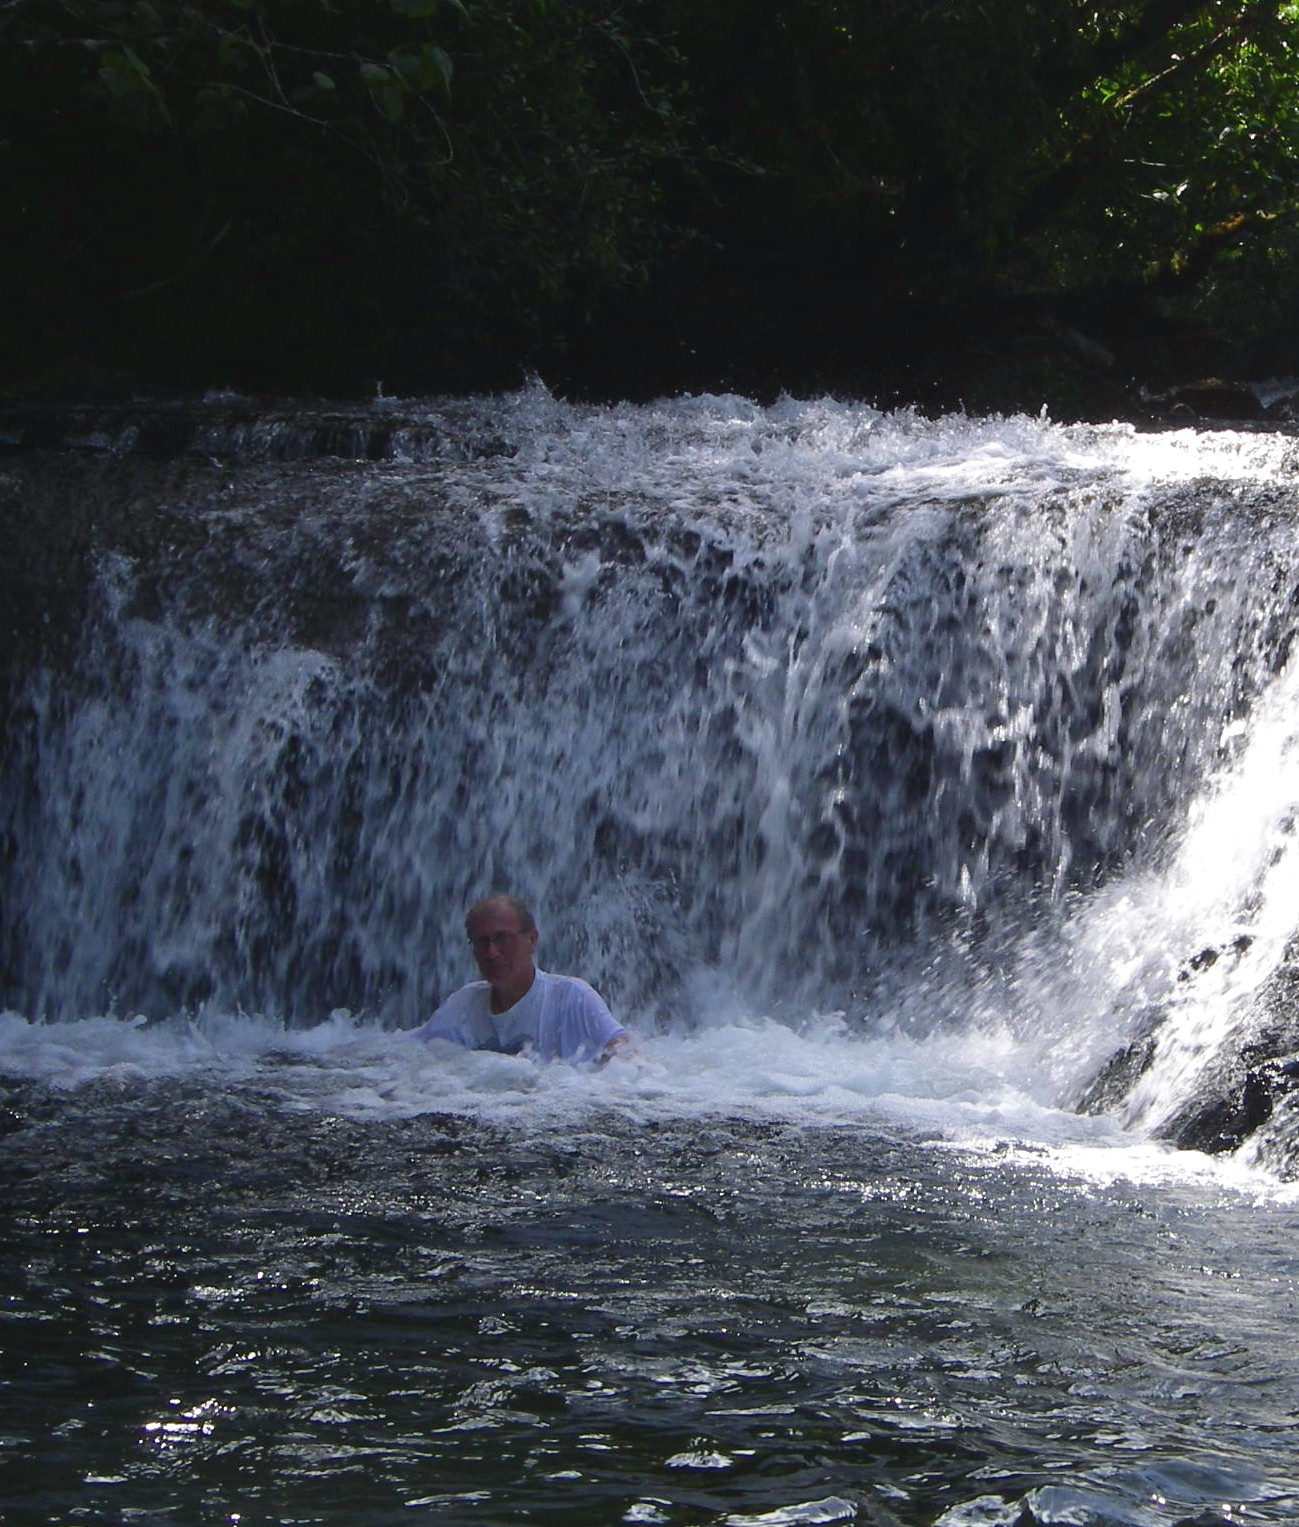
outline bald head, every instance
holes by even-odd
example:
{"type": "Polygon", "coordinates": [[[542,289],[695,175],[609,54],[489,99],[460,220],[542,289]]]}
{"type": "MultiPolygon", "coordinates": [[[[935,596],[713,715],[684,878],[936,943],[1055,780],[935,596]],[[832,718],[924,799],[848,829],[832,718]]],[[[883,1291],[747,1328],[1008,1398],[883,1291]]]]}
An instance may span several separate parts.
{"type": "Polygon", "coordinates": [[[475,903],[468,911],[465,918],[466,929],[470,931],[470,924],[480,920],[485,913],[510,913],[517,921],[518,932],[526,933],[538,933],[537,924],[529,906],[519,898],[505,893],[494,893],[475,903]]]}

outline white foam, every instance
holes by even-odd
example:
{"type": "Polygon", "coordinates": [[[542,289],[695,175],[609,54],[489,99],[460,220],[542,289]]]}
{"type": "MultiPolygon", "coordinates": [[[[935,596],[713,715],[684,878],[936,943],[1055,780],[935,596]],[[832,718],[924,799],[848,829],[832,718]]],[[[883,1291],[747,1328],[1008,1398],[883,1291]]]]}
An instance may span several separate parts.
{"type": "Polygon", "coordinates": [[[687,1034],[638,1037],[629,1054],[597,1071],[423,1042],[339,1012],[310,1029],[288,1030],[269,1019],[209,1013],[157,1023],[100,1016],[64,1023],[32,1023],[15,1013],[0,1014],[0,1075],[71,1093],[90,1084],[183,1080],[215,1089],[253,1085],[270,1106],[378,1122],[449,1113],[529,1136],[567,1128],[595,1127],[612,1114],[630,1125],[740,1118],[807,1128],[858,1128],[1096,1181],[1183,1182],[1209,1189],[1272,1195],[1282,1190],[1246,1165],[1175,1151],[1125,1131],[1111,1119],[1077,1116],[1034,1097],[1025,1082],[1031,1058],[1006,1031],[932,1035],[924,1041],[898,1033],[869,1037],[850,1034],[836,1014],[812,1020],[800,1031],[765,1018],[724,1022],[687,1034]]]}

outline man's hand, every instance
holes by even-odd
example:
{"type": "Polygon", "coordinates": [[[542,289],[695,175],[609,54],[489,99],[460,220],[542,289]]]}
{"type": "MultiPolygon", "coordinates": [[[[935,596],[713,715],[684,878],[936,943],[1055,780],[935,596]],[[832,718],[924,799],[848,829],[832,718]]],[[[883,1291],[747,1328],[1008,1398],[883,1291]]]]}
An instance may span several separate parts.
{"type": "Polygon", "coordinates": [[[629,1033],[625,1032],[615,1036],[608,1042],[596,1063],[598,1067],[604,1067],[616,1054],[629,1055],[632,1037],[629,1033]]]}

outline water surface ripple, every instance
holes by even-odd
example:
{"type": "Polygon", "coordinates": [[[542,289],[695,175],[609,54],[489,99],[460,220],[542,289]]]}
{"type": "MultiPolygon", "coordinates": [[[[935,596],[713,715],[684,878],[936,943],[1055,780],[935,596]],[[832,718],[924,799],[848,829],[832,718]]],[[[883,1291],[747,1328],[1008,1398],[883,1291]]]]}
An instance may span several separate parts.
{"type": "Polygon", "coordinates": [[[10,1088],[1,1181],[0,1301],[7,1352],[0,1398],[0,1464],[6,1523],[574,1524],[856,1522],[870,1524],[1175,1524],[1212,1508],[1227,1522],[1287,1523],[1299,1516],[1299,1339],[1295,1334],[1296,1208],[1197,1188],[1072,1180],[1022,1152],[965,1150],[900,1131],[730,1118],[657,1122],[594,1114],[565,1131],[502,1127],[444,1114],[370,1122],[288,1110],[270,1069],[262,1082],[216,1087],[188,1080],[106,1081],[60,1097],[35,1085],[10,1088]]]}

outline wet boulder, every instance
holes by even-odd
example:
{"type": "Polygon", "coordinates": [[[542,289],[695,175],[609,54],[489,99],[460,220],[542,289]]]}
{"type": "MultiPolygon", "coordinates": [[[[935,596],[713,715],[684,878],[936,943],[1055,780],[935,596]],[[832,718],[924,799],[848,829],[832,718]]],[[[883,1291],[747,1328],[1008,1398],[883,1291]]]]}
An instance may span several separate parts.
{"type": "Polygon", "coordinates": [[[1172,422],[1183,420],[1189,423],[1207,420],[1212,421],[1251,422],[1266,420],[1269,416],[1253,387],[1245,382],[1215,378],[1206,379],[1180,384],[1160,393],[1149,395],[1145,401],[1156,414],[1172,422]]]}

